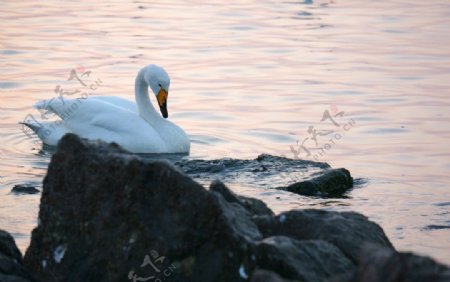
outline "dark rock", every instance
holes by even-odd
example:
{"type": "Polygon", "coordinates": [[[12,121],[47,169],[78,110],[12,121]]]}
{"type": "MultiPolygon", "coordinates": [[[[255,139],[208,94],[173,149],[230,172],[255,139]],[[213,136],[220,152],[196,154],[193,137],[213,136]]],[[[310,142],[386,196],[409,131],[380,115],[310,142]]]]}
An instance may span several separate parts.
{"type": "Polygon", "coordinates": [[[295,210],[283,213],[275,217],[260,217],[253,219],[259,227],[264,237],[281,235],[286,236],[300,240],[324,240],[336,246],[349,258],[356,264],[358,260],[358,256],[364,243],[371,243],[392,249],[393,247],[380,226],[370,221],[363,215],[353,212],[337,212],[321,210],[307,209],[305,210],[295,210]]]}
{"type": "Polygon", "coordinates": [[[236,183],[242,186],[262,188],[267,188],[267,189],[284,186],[307,179],[318,173],[330,168],[330,166],[326,163],[280,157],[263,154],[252,160],[232,159],[227,158],[215,160],[187,160],[185,159],[176,161],[174,164],[187,174],[205,185],[209,185],[213,181],[217,179],[230,184],[236,183]]]}
{"type": "Polygon", "coordinates": [[[250,281],[253,282],[296,282],[293,280],[287,280],[283,278],[277,274],[271,271],[266,270],[258,268],[254,270],[252,277],[250,281]]]}
{"type": "Polygon", "coordinates": [[[335,246],[327,242],[320,240],[314,240],[300,241],[283,236],[273,236],[265,239],[257,244],[255,252],[255,263],[258,268],[274,271],[286,278],[302,281],[309,281],[313,282],[320,281],[324,281],[333,277],[345,275],[352,273],[355,269],[355,265],[335,246]]]}
{"type": "Polygon", "coordinates": [[[29,273],[22,263],[22,257],[20,252],[17,247],[13,238],[7,231],[0,230],[0,281],[5,282],[26,282],[37,281],[29,273]]]}
{"type": "Polygon", "coordinates": [[[395,252],[390,249],[383,248],[371,245],[365,247],[362,253],[359,267],[352,282],[401,282],[405,281],[412,282],[417,282],[428,281],[439,282],[450,281],[450,267],[442,265],[427,257],[415,255],[411,253],[395,252]]]}
{"type": "Polygon", "coordinates": [[[348,170],[344,168],[340,168],[338,169],[330,169],[326,170],[319,175],[309,180],[304,181],[292,184],[286,187],[278,188],[287,191],[294,193],[307,196],[335,197],[342,197],[349,189],[353,187],[353,179],[350,174],[348,170]]]}
{"type": "Polygon", "coordinates": [[[15,185],[12,189],[11,191],[15,193],[30,194],[35,194],[41,192],[33,186],[23,185],[15,185]]]}
{"type": "Polygon", "coordinates": [[[212,182],[210,186],[210,191],[213,191],[218,193],[222,195],[225,200],[232,203],[239,203],[239,200],[237,195],[232,191],[223,183],[219,180],[216,180],[212,182]]]}
{"type": "MultiPolygon", "coordinates": [[[[358,257],[364,244],[369,243],[390,249],[393,257],[397,256],[381,228],[362,215],[351,212],[332,212],[317,210],[302,210],[286,212],[276,216],[259,200],[238,196],[219,181],[212,183],[209,191],[167,162],[161,161],[147,161],[138,156],[129,154],[116,145],[82,140],[69,133],[60,142],[49,166],[42,191],[38,227],[33,230],[31,242],[23,262],[42,281],[181,281],[285,281],[292,279],[303,281],[350,281],[354,268],[360,261],[358,257]]],[[[20,253],[10,246],[11,240],[0,237],[0,281],[28,281],[27,272],[20,263],[20,253]]],[[[383,262],[380,257],[380,266],[372,266],[361,259],[363,266],[354,277],[355,281],[376,276],[381,266],[390,266],[391,261],[383,262]]],[[[262,156],[258,165],[251,163],[259,171],[266,172],[274,158],[262,156]]],[[[419,260],[431,271],[435,265],[419,260]]],[[[413,269],[408,260],[408,267],[398,266],[403,271],[413,269]]]]}
{"type": "Polygon", "coordinates": [[[135,156],[124,154],[120,148],[99,143],[90,144],[69,133],[61,140],[49,166],[47,175],[44,180],[39,216],[40,224],[33,232],[30,246],[23,261],[44,281],[127,281],[134,278],[153,277],[170,281],[244,281],[240,271],[244,264],[252,243],[261,239],[261,235],[254,223],[250,220],[250,214],[238,203],[227,202],[219,193],[208,191],[166,162],[145,162],[135,156]],[[150,265],[151,260],[161,272],[157,272],[150,265]]]}
{"type": "Polygon", "coordinates": [[[260,216],[267,215],[271,216],[275,214],[267,206],[263,201],[253,198],[246,197],[237,195],[226,186],[225,184],[218,180],[216,180],[211,183],[210,187],[210,191],[216,192],[222,195],[227,202],[233,203],[237,203],[241,205],[248,211],[253,215],[260,216]]]}
{"type": "Polygon", "coordinates": [[[22,263],[22,256],[18,248],[17,247],[13,238],[9,233],[5,231],[0,229],[0,254],[7,257],[22,263]]]}

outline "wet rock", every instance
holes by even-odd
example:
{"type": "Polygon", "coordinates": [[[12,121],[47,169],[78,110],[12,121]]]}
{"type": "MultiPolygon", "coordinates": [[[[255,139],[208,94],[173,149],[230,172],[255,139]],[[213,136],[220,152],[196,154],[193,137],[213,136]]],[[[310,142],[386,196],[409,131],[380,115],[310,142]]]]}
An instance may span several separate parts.
{"type": "Polygon", "coordinates": [[[266,270],[258,268],[254,270],[252,277],[250,281],[253,282],[297,282],[293,280],[288,280],[283,278],[279,275],[278,274],[271,271],[266,270]]]}
{"type": "MultiPolygon", "coordinates": [[[[171,164],[163,161],[149,161],[129,154],[116,145],[82,140],[70,133],[61,140],[49,166],[42,192],[39,216],[39,225],[33,230],[31,242],[24,259],[24,264],[42,281],[196,281],[262,281],[287,281],[291,279],[302,281],[318,281],[330,278],[330,281],[350,281],[355,267],[362,259],[358,257],[364,244],[369,242],[395,251],[380,227],[362,215],[351,212],[333,212],[317,210],[301,210],[286,212],[277,216],[261,201],[236,195],[221,182],[215,181],[208,191],[171,164]]],[[[267,168],[275,159],[263,156],[257,164],[251,163],[256,169],[267,168]]],[[[356,274],[353,279],[365,279],[372,271],[370,265],[356,274]]],[[[8,253],[16,259],[21,257],[11,248],[6,248],[0,243],[0,252],[8,253]]],[[[9,281],[0,276],[0,281],[9,281]]],[[[1,275],[8,272],[0,270],[1,275]]]]}
{"type": "Polygon", "coordinates": [[[342,197],[347,191],[353,187],[353,179],[350,174],[348,170],[344,168],[337,169],[330,169],[323,171],[320,175],[308,180],[292,184],[286,187],[278,188],[287,191],[294,193],[307,196],[335,197],[342,197]]]}
{"type": "Polygon", "coordinates": [[[250,213],[239,203],[229,203],[220,193],[208,191],[168,163],[162,162],[145,162],[135,156],[125,154],[120,148],[100,143],[90,144],[69,133],[61,141],[51,161],[44,181],[39,216],[40,224],[33,232],[30,246],[23,261],[44,281],[126,281],[133,279],[152,277],[169,281],[244,281],[240,271],[251,245],[262,238],[260,232],[250,218],[250,213]]]}
{"type": "Polygon", "coordinates": [[[286,278],[302,281],[325,281],[331,278],[352,273],[355,269],[355,265],[335,246],[327,242],[320,240],[307,240],[301,241],[283,236],[273,236],[265,239],[257,244],[255,252],[255,262],[258,268],[274,271],[286,278]]]}
{"type": "Polygon", "coordinates": [[[36,281],[28,271],[22,264],[22,257],[20,252],[17,247],[13,238],[7,231],[0,230],[0,281],[5,282],[27,282],[36,281]]]}
{"type": "Polygon", "coordinates": [[[36,187],[27,185],[15,185],[12,189],[11,191],[15,193],[22,194],[35,194],[40,192],[36,187]]]}
{"type": "Polygon", "coordinates": [[[210,187],[210,191],[216,192],[222,195],[227,202],[233,203],[237,203],[241,205],[248,211],[253,215],[260,216],[267,215],[271,216],[275,214],[267,206],[263,201],[253,198],[246,197],[237,195],[226,186],[225,184],[218,180],[216,180],[211,183],[210,187]]]}
{"type": "Polygon", "coordinates": [[[404,281],[415,282],[429,281],[438,282],[450,281],[450,267],[442,265],[427,257],[415,255],[411,253],[395,252],[390,249],[382,248],[378,246],[370,245],[365,247],[361,257],[361,262],[354,278],[351,282],[400,282],[404,281]]]}
{"type": "Polygon", "coordinates": [[[253,220],[259,227],[264,237],[281,235],[286,236],[300,240],[324,240],[336,246],[353,262],[357,264],[359,254],[364,243],[372,243],[382,247],[393,249],[393,247],[380,226],[370,221],[363,215],[353,212],[338,212],[321,210],[307,209],[305,210],[295,210],[282,213],[275,217],[259,217],[253,220]]]}
{"type": "Polygon", "coordinates": [[[227,158],[215,160],[179,160],[174,164],[187,174],[204,185],[208,185],[215,180],[220,180],[228,184],[235,183],[242,186],[262,188],[269,188],[284,187],[294,183],[306,180],[314,175],[330,168],[330,166],[326,163],[280,157],[263,154],[252,160],[232,159],[227,158]]]}

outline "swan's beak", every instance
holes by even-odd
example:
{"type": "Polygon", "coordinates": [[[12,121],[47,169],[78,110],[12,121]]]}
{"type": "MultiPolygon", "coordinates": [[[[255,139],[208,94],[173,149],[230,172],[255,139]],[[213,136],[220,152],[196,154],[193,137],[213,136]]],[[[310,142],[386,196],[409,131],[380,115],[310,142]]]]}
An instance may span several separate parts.
{"type": "Polygon", "coordinates": [[[164,89],[161,87],[159,92],[157,95],[158,105],[159,103],[161,113],[164,118],[166,118],[168,117],[167,104],[168,92],[164,89]]]}

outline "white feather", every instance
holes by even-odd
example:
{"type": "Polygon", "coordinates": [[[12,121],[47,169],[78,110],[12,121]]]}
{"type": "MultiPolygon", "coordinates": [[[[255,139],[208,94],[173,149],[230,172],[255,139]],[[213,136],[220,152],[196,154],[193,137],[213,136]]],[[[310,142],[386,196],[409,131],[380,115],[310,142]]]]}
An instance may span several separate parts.
{"type": "Polygon", "coordinates": [[[150,65],[141,70],[137,76],[135,89],[136,103],[123,98],[112,96],[92,96],[87,98],[65,99],[57,98],[41,101],[35,104],[33,107],[48,114],[56,114],[60,119],[54,122],[24,123],[34,131],[45,144],[55,145],[63,135],[70,132],[91,140],[100,139],[107,142],[115,142],[131,152],[138,153],[188,153],[190,148],[190,142],[184,131],[179,127],[166,119],[162,118],[160,114],[156,112],[148,97],[148,85],[154,90],[158,84],[168,91],[170,80],[166,72],[161,67],[150,65]]]}

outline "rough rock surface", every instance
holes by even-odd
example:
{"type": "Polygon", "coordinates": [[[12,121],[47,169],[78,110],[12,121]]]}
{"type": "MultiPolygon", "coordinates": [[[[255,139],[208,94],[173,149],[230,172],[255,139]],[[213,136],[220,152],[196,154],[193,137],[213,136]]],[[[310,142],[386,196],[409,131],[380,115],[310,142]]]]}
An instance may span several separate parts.
{"type": "Polygon", "coordinates": [[[233,192],[224,184],[220,181],[216,180],[211,183],[210,187],[210,191],[216,192],[222,195],[226,201],[232,203],[236,203],[241,205],[250,212],[251,215],[261,216],[265,215],[272,216],[275,214],[267,206],[263,201],[253,198],[246,197],[237,195],[233,192]]]}
{"type": "Polygon", "coordinates": [[[16,245],[14,240],[12,236],[8,233],[6,231],[0,230],[0,281],[5,282],[27,282],[36,281],[28,271],[22,264],[22,256],[16,245]]]}
{"type": "Polygon", "coordinates": [[[295,210],[282,213],[275,217],[260,217],[256,219],[257,224],[264,237],[280,235],[287,236],[300,240],[324,240],[336,246],[349,258],[355,263],[357,263],[359,253],[366,242],[393,249],[393,247],[380,226],[370,221],[363,215],[353,212],[331,212],[323,210],[306,209],[304,210],[295,210]]]}
{"type": "Polygon", "coordinates": [[[419,282],[428,281],[439,282],[450,281],[450,267],[442,265],[427,257],[415,255],[411,253],[395,252],[391,249],[381,248],[377,246],[370,245],[365,247],[362,253],[359,267],[352,281],[353,282],[401,282],[405,281],[412,282],[419,282]]]}
{"type": "Polygon", "coordinates": [[[312,282],[319,281],[325,281],[333,277],[350,274],[355,270],[355,265],[335,246],[327,242],[320,240],[305,240],[301,241],[283,236],[275,236],[264,239],[257,244],[255,254],[255,262],[258,268],[274,271],[286,278],[312,282]]]}
{"type": "Polygon", "coordinates": [[[328,169],[320,173],[320,175],[308,180],[295,183],[288,186],[279,189],[288,191],[294,193],[307,196],[336,197],[342,197],[347,191],[353,187],[353,179],[350,174],[348,170],[344,168],[340,168],[338,169],[328,169]]]}
{"type": "Polygon", "coordinates": [[[52,158],[44,184],[39,214],[40,224],[33,232],[31,244],[24,258],[25,263],[42,281],[126,281],[130,278],[143,278],[154,277],[160,279],[170,277],[172,281],[241,281],[239,270],[251,242],[261,239],[261,235],[245,209],[239,204],[226,202],[219,193],[211,193],[167,163],[161,162],[145,163],[134,157],[123,154],[121,149],[101,143],[90,145],[74,135],[66,135],[60,143],[58,149],[52,158]]]}
{"type": "MultiPolygon", "coordinates": [[[[391,244],[380,227],[360,214],[349,212],[335,212],[316,210],[300,210],[283,213],[277,216],[261,201],[236,195],[219,181],[213,182],[208,191],[169,163],[158,161],[147,161],[125,152],[116,145],[84,141],[69,133],[61,141],[50,163],[43,187],[39,216],[39,225],[34,229],[30,246],[25,254],[24,263],[40,281],[193,281],[197,282],[208,281],[279,281],[373,281],[367,279],[382,273],[382,267],[388,266],[406,277],[413,267],[395,264],[403,264],[403,256],[395,252],[391,244]],[[372,265],[359,256],[365,243],[375,244],[377,248],[387,248],[392,257],[402,256],[400,260],[385,260],[386,256],[377,257],[378,265],[372,265]],[[357,274],[351,278],[357,268],[357,274]]],[[[425,266],[421,271],[424,282],[429,277],[433,278],[435,267],[443,274],[448,268],[441,268],[431,261],[414,257],[407,259],[408,263],[423,262],[425,266]]],[[[20,253],[9,247],[11,242],[7,238],[5,246],[0,239],[0,251],[20,262],[20,253]]],[[[260,161],[265,165],[269,160],[264,158],[260,161]]],[[[0,274],[13,272],[6,272],[2,269],[0,274]]]]}
{"type": "Polygon", "coordinates": [[[292,159],[264,154],[260,154],[257,158],[252,160],[230,159],[225,158],[216,160],[179,160],[174,164],[187,174],[201,183],[206,186],[217,179],[229,184],[235,183],[241,186],[272,189],[278,187],[285,187],[295,183],[304,181],[314,176],[330,169],[330,167],[327,163],[308,161],[309,160],[292,159]]]}
{"type": "Polygon", "coordinates": [[[274,272],[262,269],[256,268],[253,273],[252,277],[250,281],[253,282],[297,282],[293,280],[289,280],[285,279],[276,273],[274,272]]]}

